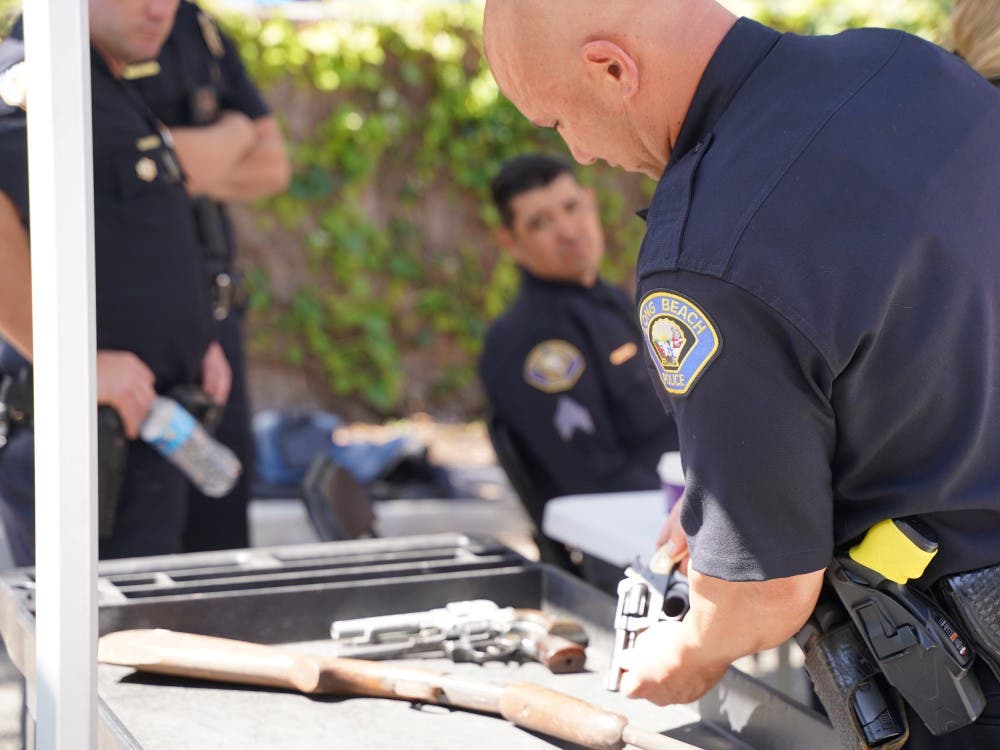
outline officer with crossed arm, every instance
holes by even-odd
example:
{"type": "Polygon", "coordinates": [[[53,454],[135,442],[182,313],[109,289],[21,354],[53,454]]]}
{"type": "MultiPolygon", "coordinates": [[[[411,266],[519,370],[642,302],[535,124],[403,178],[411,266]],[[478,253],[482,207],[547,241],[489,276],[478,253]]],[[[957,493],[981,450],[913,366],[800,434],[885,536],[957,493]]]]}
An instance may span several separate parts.
{"type": "Polygon", "coordinates": [[[156,116],[170,129],[192,202],[215,324],[215,333],[232,368],[232,383],[215,436],[233,450],[245,468],[235,488],[223,498],[209,498],[192,486],[184,538],[185,552],[248,547],[249,543],[247,512],[253,456],[244,346],[245,295],[236,265],[236,249],[233,229],[224,202],[247,201],[280,193],[290,184],[290,166],[279,124],[247,73],[232,42],[219,29],[215,21],[194,3],[182,0],[171,33],[156,60],[139,62],[126,70],[126,76],[133,81],[156,116]]]}
{"type": "MultiPolygon", "coordinates": [[[[96,286],[97,376],[98,403],[110,407],[122,424],[124,464],[115,493],[102,493],[101,558],[180,552],[186,512],[187,479],[148,445],[135,438],[155,396],[180,385],[199,385],[223,402],[228,396],[229,366],[212,330],[211,311],[202,273],[199,244],[179,162],[168,133],[123,74],[128,64],[155,57],[171,28],[178,0],[90,0],[96,286]]],[[[0,47],[0,268],[0,334],[18,353],[5,355],[6,381],[23,382],[32,350],[30,285],[28,184],[25,115],[31,97],[24,85],[24,53],[19,21],[0,47]]],[[[0,456],[0,513],[16,565],[32,565],[34,554],[34,450],[29,397],[8,412],[8,432],[0,456]]]]}

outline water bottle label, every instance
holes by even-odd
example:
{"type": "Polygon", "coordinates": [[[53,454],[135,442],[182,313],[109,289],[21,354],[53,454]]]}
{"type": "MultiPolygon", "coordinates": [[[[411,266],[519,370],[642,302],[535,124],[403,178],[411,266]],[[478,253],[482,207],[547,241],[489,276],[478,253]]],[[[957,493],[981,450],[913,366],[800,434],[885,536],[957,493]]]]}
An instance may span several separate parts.
{"type": "Polygon", "coordinates": [[[187,441],[195,427],[196,421],[187,411],[180,408],[175,408],[169,422],[161,435],[152,441],[153,446],[165,456],[169,456],[187,441]]]}

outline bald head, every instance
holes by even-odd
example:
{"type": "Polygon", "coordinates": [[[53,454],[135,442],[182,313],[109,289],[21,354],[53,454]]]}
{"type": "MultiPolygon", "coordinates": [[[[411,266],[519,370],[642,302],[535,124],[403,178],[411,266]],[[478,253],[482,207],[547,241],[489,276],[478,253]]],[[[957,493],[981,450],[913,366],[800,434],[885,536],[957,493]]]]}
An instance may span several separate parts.
{"type": "Polygon", "coordinates": [[[502,91],[536,126],[556,128],[579,162],[586,164],[601,158],[614,166],[660,178],[704,68],[736,18],[714,0],[674,0],[654,3],[642,0],[487,0],[484,23],[484,40],[490,67],[502,91]]]}

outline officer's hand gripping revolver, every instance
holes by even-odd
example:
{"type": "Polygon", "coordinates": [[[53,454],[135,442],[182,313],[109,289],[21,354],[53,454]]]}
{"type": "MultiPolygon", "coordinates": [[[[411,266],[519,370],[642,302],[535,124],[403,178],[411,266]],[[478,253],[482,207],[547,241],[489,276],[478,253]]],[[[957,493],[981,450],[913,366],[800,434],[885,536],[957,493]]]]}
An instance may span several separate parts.
{"type": "Polygon", "coordinates": [[[625,576],[618,584],[618,600],[614,626],[615,637],[606,686],[607,690],[615,692],[619,690],[622,676],[621,659],[623,653],[634,646],[638,634],[660,621],[677,621],[682,619],[689,609],[689,594],[687,578],[673,568],[665,575],[654,573],[637,557],[632,566],[626,569],[625,576]]]}
{"type": "Polygon", "coordinates": [[[554,674],[583,671],[588,637],[582,626],[571,620],[554,618],[538,610],[501,607],[489,600],[472,600],[450,603],[441,608],[409,613],[336,621],[331,625],[331,636],[337,645],[336,656],[366,659],[383,659],[425,657],[447,657],[457,662],[516,661],[535,661],[545,664],[554,674]]]}

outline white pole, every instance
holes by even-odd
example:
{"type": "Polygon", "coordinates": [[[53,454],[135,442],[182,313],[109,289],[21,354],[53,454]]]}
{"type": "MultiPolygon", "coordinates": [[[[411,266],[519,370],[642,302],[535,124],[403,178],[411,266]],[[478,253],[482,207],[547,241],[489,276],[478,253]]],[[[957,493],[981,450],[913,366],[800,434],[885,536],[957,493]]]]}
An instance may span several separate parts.
{"type": "Polygon", "coordinates": [[[36,605],[37,749],[42,750],[96,748],[96,517],[96,423],[94,275],[89,23],[87,0],[29,0],[24,2],[30,191],[35,400],[36,571],[37,577],[36,605]]]}

